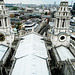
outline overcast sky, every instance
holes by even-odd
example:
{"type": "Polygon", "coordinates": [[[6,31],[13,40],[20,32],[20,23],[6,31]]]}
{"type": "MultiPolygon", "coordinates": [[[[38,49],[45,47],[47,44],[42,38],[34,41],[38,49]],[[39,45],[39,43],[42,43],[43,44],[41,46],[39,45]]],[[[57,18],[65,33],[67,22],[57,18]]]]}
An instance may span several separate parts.
{"type": "MultiPolygon", "coordinates": [[[[7,3],[21,3],[19,2],[26,4],[52,4],[56,1],[56,2],[58,5],[60,1],[61,1],[63,0],[4,0],[6,4],[7,3]]],[[[69,1],[70,4],[71,2],[71,1],[75,2],[75,0],[67,0],[69,1]]]]}

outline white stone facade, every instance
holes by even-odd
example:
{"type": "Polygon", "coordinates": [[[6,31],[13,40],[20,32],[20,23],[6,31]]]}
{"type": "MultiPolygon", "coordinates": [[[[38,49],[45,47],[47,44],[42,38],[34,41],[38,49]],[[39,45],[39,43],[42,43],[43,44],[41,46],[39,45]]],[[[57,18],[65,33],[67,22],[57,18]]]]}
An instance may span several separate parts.
{"type": "Polygon", "coordinates": [[[63,1],[60,3],[60,8],[59,9],[55,14],[55,18],[56,16],[55,21],[55,26],[52,30],[51,40],[54,46],[64,45],[65,46],[69,46],[70,36],[69,35],[69,31],[70,19],[71,15],[69,10],[68,7],[68,2],[67,1],[63,1]]]}
{"type": "Polygon", "coordinates": [[[5,44],[3,45],[11,46],[12,41],[13,43],[14,38],[14,34],[13,34],[11,29],[12,29],[10,24],[10,20],[8,8],[7,10],[4,3],[4,1],[1,1],[0,4],[0,36],[1,40],[0,38],[0,44],[5,44]]]}

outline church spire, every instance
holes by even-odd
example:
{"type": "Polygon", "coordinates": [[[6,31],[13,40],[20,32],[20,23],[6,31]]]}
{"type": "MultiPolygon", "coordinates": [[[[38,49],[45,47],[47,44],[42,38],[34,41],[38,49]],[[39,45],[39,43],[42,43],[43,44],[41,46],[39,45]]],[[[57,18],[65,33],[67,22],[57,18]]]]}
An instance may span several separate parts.
{"type": "Polygon", "coordinates": [[[60,7],[58,11],[55,13],[56,21],[56,26],[55,24],[56,28],[69,27],[69,23],[68,20],[70,20],[71,15],[69,10],[68,7],[68,2],[66,1],[64,1],[60,3],[60,7]]]}
{"type": "Polygon", "coordinates": [[[61,46],[59,45],[69,46],[70,37],[69,34],[69,28],[71,15],[69,10],[68,7],[68,2],[66,1],[61,1],[59,9],[55,14],[55,26],[52,31],[53,31],[52,35],[51,36],[51,40],[54,46],[61,46]]]}
{"type": "Polygon", "coordinates": [[[14,35],[11,31],[10,20],[9,13],[7,12],[9,12],[7,8],[5,6],[4,0],[0,0],[0,44],[5,44],[3,45],[11,46],[12,43],[14,39],[14,35]]]}

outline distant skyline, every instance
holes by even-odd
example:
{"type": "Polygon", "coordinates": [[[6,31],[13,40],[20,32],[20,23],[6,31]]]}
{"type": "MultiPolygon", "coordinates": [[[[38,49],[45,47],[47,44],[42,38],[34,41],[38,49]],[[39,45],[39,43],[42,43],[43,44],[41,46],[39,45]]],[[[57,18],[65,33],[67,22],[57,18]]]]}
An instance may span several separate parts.
{"type": "MultiPolygon", "coordinates": [[[[57,5],[58,4],[62,1],[64,0],[4,0],[6,4],[7,3],[17,3],[30,4],[54,4],[55,1],[57,5]]],[[[70,5],[72,1],[75,2],[74,0],[68,0],[68,1],[70,5]]]]}

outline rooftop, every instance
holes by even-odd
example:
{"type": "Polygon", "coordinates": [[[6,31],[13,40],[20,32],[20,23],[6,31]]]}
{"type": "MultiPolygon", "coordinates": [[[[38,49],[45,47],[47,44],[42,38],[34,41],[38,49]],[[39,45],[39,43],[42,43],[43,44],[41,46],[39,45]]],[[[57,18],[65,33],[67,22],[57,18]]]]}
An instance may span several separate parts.
{"type": "Polygon", "coordinates": [[[8,47],[4,45],[0,45],[0,61],[1,61],[8,49],[8,47]]]}
{"type": "Polygon", "coordinates": [[[70,51],[69,50],[69,49],[63,46],[59,46],[61,47],[57,47],[56,50],[58,54],[61,61],[64,61],[68,59],[74,59],[74,57],[70,51]]]}
{"type": "Polygon", "coordinates": [[[45,60],[32,55],[28,55],[30,56],[27,56],[17,60],[15,66],[13,70],[12,75],[49,75],[49,74],[46,62],[45,60]]]}
{"type": "Polygon", "coordinates": [[[34,33],[35,34],[31,33],[33,34],[29,34],[23,37],[21,37],[21,40],[19,46],[17,50],[17,52],[15,56],[17,60],[16,59],[16,63],[12,73],[12,75],[49,75],[49,73],[47,65],[47,60],[46,59],[48,58],[46,49],[45,44],[45,43],[42,39],[43,37],[39,35],[34,33]]]}
{"type": "Polygon", "coordinates": [[[36,34],[32,34],[34,33],[28,35],[20,38],[23,38],[25,40],[21,40],[19,46],[17,50],[17,52],[15,56],[17,58],[27,55],[35,55],[45,58],[49,57],[47,55],[45,44],[46,43],[42,40],[41,40],[43,37],[36,34]]]}

